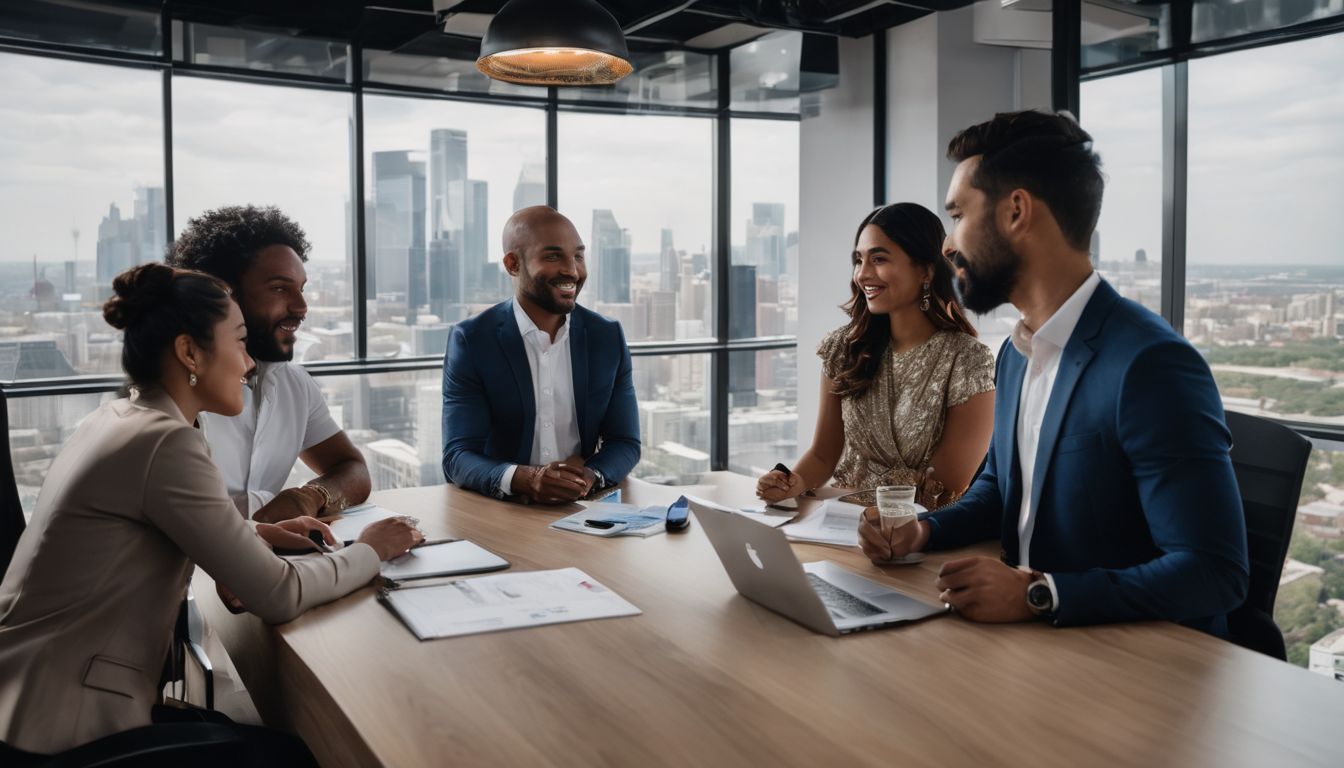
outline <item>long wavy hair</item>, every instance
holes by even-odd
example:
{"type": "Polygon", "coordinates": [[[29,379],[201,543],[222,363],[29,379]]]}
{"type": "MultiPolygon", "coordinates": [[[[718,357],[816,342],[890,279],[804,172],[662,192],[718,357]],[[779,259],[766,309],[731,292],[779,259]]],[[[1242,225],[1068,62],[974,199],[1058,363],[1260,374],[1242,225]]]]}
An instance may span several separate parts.
{"type": "MultiPolygon", "coordinates": [[[[858,226],[855,239],[855,249],[865,226],[874,225],[905,252],[916,266],[933,265],[933,274],[930,283],[929,309],[923,312],[937,329],[959,331],[975,336],[976,331],[953,289],[953,266],[942,253],[945,231],[938,216],[921,205],[906,202],[882,206],[869,213],[858,226]]],[[[842,370],[833,382],[835,394],[842,397],[856,396],[866,391],[872,384],[890,342],[890,326],[886,321],[875,322],[862,292],[853,279],[851,270],[851,299],[842,306],[851,319],[845,331],[846,351],[842,370]]]]}

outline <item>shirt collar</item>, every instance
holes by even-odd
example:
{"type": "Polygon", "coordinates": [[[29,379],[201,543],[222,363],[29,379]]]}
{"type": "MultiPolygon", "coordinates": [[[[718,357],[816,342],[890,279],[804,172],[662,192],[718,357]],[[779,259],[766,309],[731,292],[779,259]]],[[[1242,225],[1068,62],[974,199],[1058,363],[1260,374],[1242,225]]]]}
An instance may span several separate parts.
{"type": "MultiPolygon", "coordinates": [[[[549,342],[550,337],[536,325],[523,309],[516,298],[512,301],[514,317],[520,332],[525,340],[532,334],[539,334],[549,342]]],[[[567,339],[569,326],[566,317],[562,317],[562,324],[555,337],[553,344],[560,344],[567,339]]]]}
{"type": "Polygon", "coordinates": [[[1101,279],[1099,273],[1094,270],[1079,287],[1040,328],[1033,332],[1019,319],[1011,335],[1011,343],[1024,357],[1030,357],[1034,340],[1038,338],[1061,350],[1066,346],[1087,305],[1099,284],[1101,279]]]}

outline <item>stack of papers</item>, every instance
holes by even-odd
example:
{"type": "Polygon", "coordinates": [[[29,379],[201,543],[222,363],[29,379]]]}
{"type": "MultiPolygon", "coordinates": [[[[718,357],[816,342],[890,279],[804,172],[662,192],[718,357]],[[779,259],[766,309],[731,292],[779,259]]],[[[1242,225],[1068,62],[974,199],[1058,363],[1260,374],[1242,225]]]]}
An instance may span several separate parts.
{"type": "Polygon", "coordinates": [[[858,546],[858,525],[864,507],[846,503],[833,499],[828,499],[804,521],[784,526],[781,529],[790,540],[844,546],[858,546]]]}
{"type": "Polygon", "coordinates": [[[370,503],[364,503],[347,508],[340,513],[340,517],[327,523],[337,539],[348,544],[356,540],[365,527],[379,520],[402,516],[402,514],[370,503]]]}
{"type": "Polygon", "coordinates": [[[560,623],[641,614],[640,610],[577,568],[505,574],[454,581],[446,584],[381,591],[379,598],[422,640],[560,623]]]}
{"type": "Polygon", "coordinates": [[[774,528],[778,528],[792,522],[798,515],[797,510],[785,510],[770,506],[743,508],[736,510],[738,514],[774,528]]]}
{"type": "Polygon", "coordinates": [[[666,532],[667,508],[658,505],[643,507],[621,503],[583,502],[584,510],[553,522],[550,527],[558,529],[605,537],[623,535],[646,537],[666,532]]]}

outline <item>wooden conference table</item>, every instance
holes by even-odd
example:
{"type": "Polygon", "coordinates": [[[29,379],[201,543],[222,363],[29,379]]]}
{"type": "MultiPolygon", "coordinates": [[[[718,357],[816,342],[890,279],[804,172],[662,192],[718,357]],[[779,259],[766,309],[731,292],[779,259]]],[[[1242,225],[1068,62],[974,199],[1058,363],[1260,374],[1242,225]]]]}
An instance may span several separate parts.
{"type": "MultiPolygon", "coordinates": [[[[418,517],[428,536],[463,536],[504,556],[516,571],[577,566],[643,610],[638,616],[420,642],[366,588],[277,628],[224,611],[206,581],[195,590],[267,722],[300,733],[324,766],[581,765],[1169,765],[1224,766],[1344,765],[1344,685],[1176,625],[1158,622],[1058,630],[1040,623],[988,626],[949,615],[913,625],[832,638],[814,633],[738,596],[698,524],[681,534],[607,539],[547,529],[566,509],[509,505],[449,486],[376,492],[372,502],[418,517]]],[[[934,573],[949,554],[932,555],[921,565],[877,568],[855,550],[795,544],[801,561],[828,559],[932,601],[934,573]]],[[[754,479],[715,472],[689,491],[728,503],[750,503],[754,479]]],[[[625,501],[668,503],[684,490],[626,481],[625,501]]]]}

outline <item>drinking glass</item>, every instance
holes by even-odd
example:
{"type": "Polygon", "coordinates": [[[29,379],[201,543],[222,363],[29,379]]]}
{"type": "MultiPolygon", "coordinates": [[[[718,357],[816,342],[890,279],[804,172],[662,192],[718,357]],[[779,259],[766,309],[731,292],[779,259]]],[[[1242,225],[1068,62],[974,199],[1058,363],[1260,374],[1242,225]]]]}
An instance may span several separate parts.
{"type": "Polygon", "coordinates": [[[917,519],[917,510],[915,504],[916,487],[912,485],[893,485],[889,486],[879,486],[876,490],[876,499],[880,517],[881,530],[886,534],[917,519]]]}

